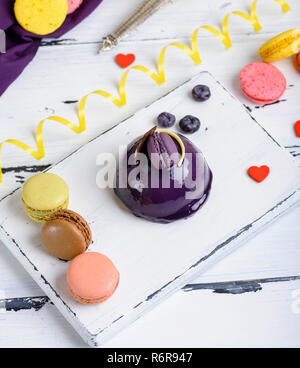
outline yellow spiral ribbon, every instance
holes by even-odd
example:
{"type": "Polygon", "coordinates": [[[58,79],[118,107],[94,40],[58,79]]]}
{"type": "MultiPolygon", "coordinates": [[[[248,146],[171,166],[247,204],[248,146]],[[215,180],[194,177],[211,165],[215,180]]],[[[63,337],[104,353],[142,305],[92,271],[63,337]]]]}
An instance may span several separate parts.
{"type": "MultiPolygon", "coordinates": [[[[52,116],[45,119],[40,122],[36,130],[35,137],[37,148],[36,150],[21,141],[14,139],[8,139],[0,143],[0,154],[4,143],[9,143],[21,149],[34,158],[34,159],[39,160],[45,157],[45,151],[43,139],[43,127],[46,121],[50,120],[65,126],[75,133],[79,134],[86,130],[86,123],[85,106],[87,98],[92,94],[101,96],[109,100],[119,108],[127,104],[126,93],[126,83],[128,75],[131,70],[137,70],[149,76],[155,82],[160,85],[166,82],[165,71],[165,58],[166,50],[171,46],[179,48],[197,65],[201,64],[201,59],[197,43],[198,34],[201,29],[207,30],[220,40],[221,43],[228,49],[232,47],[232,43],[229,34],[229,28],[228,24],[230,16],[234,14],[244,19],[253,26],[255,31],[260,31],[262,27],[259,22],[256,9],[257,0],[253,0],[249,14],[239,11],[234,11],[226,15],[223,20],[220,30],[208,25],[204,25],[196,29],[193,33],[190,47],[178,42],[174,42],[166,46],[161,50],[158,61],[157,73],[146,67],[138,65],[130,68],[122,75],[119,85],[119,99],[108,92],[101,90],[94,91],[83,97],[79,103],[78,114],[79,126],[65,119],[57,116],[52,116]]],[[[280,5],[283,12],[287,12],[291,9],[286,0],[273,0],[280,5]]],[[[2,168],[0,159],[0,182],[2,182],[2,168]]]]}
{"type": "MultiPolygon", "coordinates": [[[[83,122],[78,126],[63,118],[55,116],[51,116],[43,120],[39,123],[35,134],[35,138],[37,146],[37,150],[35,150],[26,144],[18,140],[14,139],[8,139],[0,143],[0,153],[4,143],[9,143],[21,149],[26,152],[30,155],[37,160],[39,160],[45,157],[45,152],[43,138],[43,131],[42,133],[44,123],[48,120],[54,121],[69,128],[69,129],[78,134],[86,130],[86,126],[83,118],[83,122]]],[[[2,182],[2,168],[0,164],[0,182],[2,182]]]]}
{"type": "Polygon", "coordinates": [[[290,6],[288,4],[285,0],[275,0],[275,2],[277,2],[281,7],[284,12],[286,12],[290,11],[290,6]]]}

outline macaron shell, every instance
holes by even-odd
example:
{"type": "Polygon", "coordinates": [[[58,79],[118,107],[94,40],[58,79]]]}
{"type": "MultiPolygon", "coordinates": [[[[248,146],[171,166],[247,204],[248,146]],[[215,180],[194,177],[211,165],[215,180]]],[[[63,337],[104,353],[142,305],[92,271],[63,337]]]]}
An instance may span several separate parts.
{"type": "Polygon", "coordinates": [[[260,101],[260,103],[269,103],[269,101],[273,102],[278,100],[286,90],[286,80],[283,74],[273,65],[262,62],[250,64],[243,68],[240,74],[240,82],[242,90],[247,97],[255,101],[255,102],[260,101]]]}
{"type": "Polygon", "coordinates": [[[259,49],[259,53],[262,58],[266,62],[270,63],[275,62],[284,58],[287,58],[295,54],[300,48],[300,29],[291,29],[280,34],[270,39],[263,44],[259,49]]]}
{"type": "Polygon", "coordinates": [[[79,8],[83,1],[84,0],[68,0],[68,14],[72,14],[73,12],[79,8]]]}
{"type": "Polygon", "coordinates": [[[278,100],[282,95],[277,98],[278,99],[272,100],[259,100],[255,99],[250,96],[248,96],[244,91],[245,96],[250,100],[258,104],[266,105],[267,104],[271,104],[277,101],[278,101],[278,100]]]}
{"type": "Polygon", "coordinates": [[[155,168],[159,170],[159,169],[164,168],[171,165],[172,159],[174,159],[176,155],[176,165],[180,158],[178,152],[176,144],[170,135],[163,132],[161,133],[155,133],[148,138],[147,145],[147,149],[148,155],[152,164],[155,168]]]}
{"type": "Polygon", "coordinates": [[[18,22],[24,29],[32,33],[39,35],[46,35],[51,33],[55,31],[62,25],[66,18],[68,10],[68,4],[67,0],[16,0],[15,2],[14,9],[15,15],[18,22]]]}
{"type": "Polygon", "coordinates": [[[69,198],[69,190],[67,185],[63,179],[56,175],[51,173],[43,173],[34,176],[27,180],[23,187],[22,194],[22,199],[26,207],[27,207],[32,211],[52,211],[61,207],[65,205],[69,198]]]}
{"type": "Polygon", "coordinates": [[[78,301],[86,303],[97,303],[106,300],[114,293],[119,281],[119,272],[109,258],[99,253],[93,252],[89,252],[80,255],[73,259],[68,268],[67,279],[69,289],[72,294],[78,301]]]}
{"type": "Polygon", "coordinates": [[[86,241],[84,235],[76,225],[70,222],[65,221],[57,219],[59,220],[52,220],[46,222],[42,229],[41,236],[42,241],[43,245],[47,252],[57,258],[64,260],[71,260],[80,254],[84,252],[87,248],[86,241]]]}
{"type": "Polygon", "coordinates": [[[69,291],[74,298],[75,299],[82,304],[96,304],[101,303],[105,301],[110,298],[116,289],[118,285],[119,281],[118,280],[111,294],[101,298],[95,299],[84,299],[82,298],[78,295],[68,286],[69,291]]]}
{"type": "Polygon", "coordinates": [[[49,221],[56,220],[60,220],[64,222],[68,222],[76,226],[83,235],[85,239],[86,245],[86,249],[91,244],[92,238],[92,233],[90,228],[87,222],[82,216],[75,212],[71,210],[67,209],[63,209],[58,211],[51,215],[49,221]]]}

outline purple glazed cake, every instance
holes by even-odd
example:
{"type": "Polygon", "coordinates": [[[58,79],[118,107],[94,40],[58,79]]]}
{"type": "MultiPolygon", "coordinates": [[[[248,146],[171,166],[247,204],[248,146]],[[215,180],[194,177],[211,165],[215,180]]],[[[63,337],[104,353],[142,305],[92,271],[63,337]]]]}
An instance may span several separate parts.
{"type": "Polygon", "coordinates": [[[118,197],[133,214],[151,221],[163,223],[169,223],[181,219],[187,218],[199,210],[207,200],[212,184],[212,173],[201,151],[189,140],[185,137],[163,129],[159,129],[155,127],[134,142],[128,149],[122,165],[117,171],[115,193],[118,197]]]}

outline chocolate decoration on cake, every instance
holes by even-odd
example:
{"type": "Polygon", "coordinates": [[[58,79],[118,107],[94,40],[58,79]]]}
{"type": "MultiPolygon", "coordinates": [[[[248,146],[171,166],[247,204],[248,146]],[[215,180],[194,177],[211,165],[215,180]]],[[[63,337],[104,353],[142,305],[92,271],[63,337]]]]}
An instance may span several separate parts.
{"type": "Polygon", "coordinates": [[[123,158],[122,168],[118,168],[117,172],[115,193],[118,197],[133,214],[151,221],[163,223],[168,223],[191,216],[201,208],[206,201],[211,189],[213,175],[201,151],[187,138],[164,129],[159,129],[155,127],[139,138],[127,149],[127,157],[123,158]]]}

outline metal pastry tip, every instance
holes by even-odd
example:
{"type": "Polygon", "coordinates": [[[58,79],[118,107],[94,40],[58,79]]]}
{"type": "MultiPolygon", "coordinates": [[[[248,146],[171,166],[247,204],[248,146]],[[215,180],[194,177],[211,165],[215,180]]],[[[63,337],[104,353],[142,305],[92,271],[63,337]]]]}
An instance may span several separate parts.
{"type": "Polygon", "coordinates": [[[109,36],[103,39],[103,43],[102,46],[98,52],[99,54],[107,50],[109,50],[115,46],[116,46],[117,43],[115,39],[112,35],[109,35],[109,36]]]}
{"type": "Polygon", "coordinates": [[[105,42],[102,47],[99,49],[98,54],[100,54],[105,51],[110,49],[112,47],[105,45],[105,42]]]}
{"type": "Polygon", "coordinates": [[[102,47],[99,51],[99,54],[116,46],[123,39],[129,35],[131,31],[141,24],[146,20],[153,14],[166,4],[174,0],[144,0],[144,3],[137,9],[135,13],[126,20],[116,31],[104,38],[102,47]]]}

